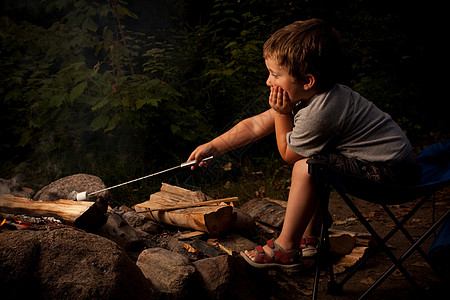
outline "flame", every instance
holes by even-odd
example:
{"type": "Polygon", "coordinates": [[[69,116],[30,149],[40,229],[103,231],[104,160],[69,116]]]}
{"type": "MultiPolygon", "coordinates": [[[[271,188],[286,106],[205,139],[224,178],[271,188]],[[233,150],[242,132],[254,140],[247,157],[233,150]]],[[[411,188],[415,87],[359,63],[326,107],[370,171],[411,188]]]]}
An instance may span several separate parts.
{"type": "Polygon", "coordinates": [[[19,220],[18,220],[14,218],[13,221],[19,225],[23,228],[31,227],[33,225],[32,223],[19,220]]]}
{"type": "Polygon", "coordinates": [[[6,221],[5,217],[2,222],[1,221],[0,226],[2,226],[6,221]]]}

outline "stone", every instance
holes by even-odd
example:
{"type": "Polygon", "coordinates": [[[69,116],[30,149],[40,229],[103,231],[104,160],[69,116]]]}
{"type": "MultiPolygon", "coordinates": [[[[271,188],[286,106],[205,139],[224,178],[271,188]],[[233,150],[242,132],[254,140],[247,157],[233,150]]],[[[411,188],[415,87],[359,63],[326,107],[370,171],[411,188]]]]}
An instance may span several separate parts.
{"type": "Polygon", "coordinates": [[[151,284],[144,276],[141,271],[122,249],[112,242],[102,237],[69,227],[46,227],[42,229],[25,230],[27,229],[5,231],[0,234],[0,290],[3,299],[18,299],[22,298],[39,299],[152,299],[158,296],[157,292],[151,288],[151,284]]]}
{"type": "MultiPolygon", "coordinates": [[[[106,187],[102,180],[98,177],[93,175],[85,174],[76,174],[70,176],[64,177],[57,180],[44,187],[35,194],[32,200],[39,201],[55,201],[60,199],[64,199],[73,200],[71,195],[73,191],[80,192],[87,192],[88,194],[94,192],[104,189],[106,187]]],[[[96,198],[101,197],[105,199],[106,201],[110,201],[110,195],[107,190],[106,191],[93,195],[88,201],[95,201],[96,198]]]]}
{"type": "Polygon", "coordinates": [[[207,258],[193,262],[199,276],[202,285],[202,289],[207,294],[203,296],[212,299],[267,299],[269,294],[270,284],[264,274],[265,273],[251,268],[242,258],[228,255],[222,255],[211,258],[207,258]]]}
{"type": "Polygon", "coordinates": [[[182,255],[163,248],[151,248],[143,251],[139,256],[136,265],[140,268],[147,279],[149,279],[153,286],[164,296],[171,299],[183,299],[190,298],[195,291],[195,287],[196,269],[188,259],[182,255]]]}

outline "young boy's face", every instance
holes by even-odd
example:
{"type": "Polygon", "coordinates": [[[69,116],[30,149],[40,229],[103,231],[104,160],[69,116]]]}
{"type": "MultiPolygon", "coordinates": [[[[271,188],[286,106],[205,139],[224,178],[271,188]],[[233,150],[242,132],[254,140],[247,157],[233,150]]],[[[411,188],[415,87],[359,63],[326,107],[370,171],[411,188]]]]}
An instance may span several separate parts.
{"type": "Polygon", "coordinates": [[[269,72],[269,76],[266,82],[267,85],[271,87],[278,87],[287,92],[291,102],[296,103],[304,99],[304,91],[302,87],[302,83],[290,75],[287,69],[281,66],[274,60],[268,57],[265,61],[267,68],[269,72]]]}

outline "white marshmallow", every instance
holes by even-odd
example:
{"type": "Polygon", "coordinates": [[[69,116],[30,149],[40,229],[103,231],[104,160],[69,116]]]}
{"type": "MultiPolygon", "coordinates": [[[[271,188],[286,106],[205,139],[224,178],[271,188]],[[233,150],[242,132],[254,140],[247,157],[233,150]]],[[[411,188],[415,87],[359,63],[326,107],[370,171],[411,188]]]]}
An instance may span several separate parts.
{"type": "Polygon", "coordinates": [[[87,200],[88,197],[87,192],[80,192],[82,193],[77,193],[76,198],[77,201],[82,201],[87,200]]]}

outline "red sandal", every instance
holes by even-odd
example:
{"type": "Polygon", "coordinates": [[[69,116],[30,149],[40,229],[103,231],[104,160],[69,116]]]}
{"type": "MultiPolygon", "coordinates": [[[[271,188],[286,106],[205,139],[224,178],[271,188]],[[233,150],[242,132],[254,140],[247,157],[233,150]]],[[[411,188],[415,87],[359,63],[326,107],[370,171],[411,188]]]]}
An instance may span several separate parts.
{"type": "Polygon", "coordinates": [[[302,252],[302,257],[312,258],[316,256],[318,252],[319,237],[303,237],[301,240],[300,244],[300,248],[302,252]]]}
{"type": "Polygon", "coordinates": [[[302,265],[299,261],[299,258],[301,254],[298,249],[288,250],[284,250],[272,239],[267,242],[268,247],[272,253],[270,254],[264,251],[262,246],[257,246],[255,249],[256,253],[254,259],[250,258],[246,253],[242,252],[239,254],[252,266],[258,268],[277,268],[289,271],[291,272],[300,271],[299,267],[302,265]]]}

